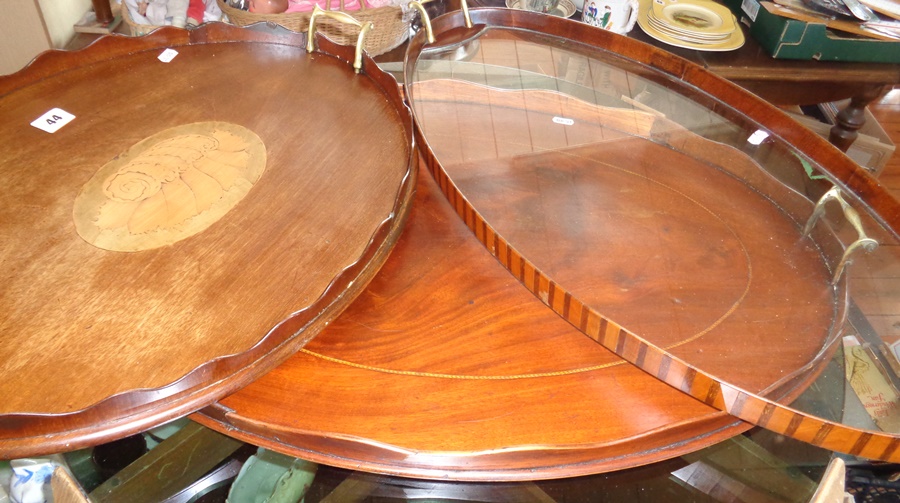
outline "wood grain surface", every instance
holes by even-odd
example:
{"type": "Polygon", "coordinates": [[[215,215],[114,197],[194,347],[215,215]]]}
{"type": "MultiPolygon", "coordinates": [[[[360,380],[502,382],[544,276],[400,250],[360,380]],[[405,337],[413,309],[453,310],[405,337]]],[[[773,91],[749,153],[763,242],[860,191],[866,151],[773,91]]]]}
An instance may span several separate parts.
{"type": "MultiPolygon", "coordinates": [[[[518,254],[502,255],[485,242],[494,232],[435,166],[431,167],[453,206],[435,199],[435,183],[423,178],[407,231],[380,275],[348,311],[299,354],[248,387],[193,416],[195,420],[248,441],[298,456],[337,466],[407,476],[477,480],[510,480],[569,476],[627,467],[689,451],[747,428],[697,406],[703,401],[763,423],[738,404],[748,404],[747,395],[712,383],[708,377],[646,344],[637,344],[614,324],[582,309],[564,289],[558,289],[518,254]],[[590,348],[576,338],[576,327],[593,334],[623,334],[602,342],[648,372],[643,374],[610,360],[610,354],[590,348]],[[459,234],[465,224],[484,245],[480,250],[459,234]],[[546,302],[574,326],[564,327],[539,302],[546,302]],[[676,399],[671,389],[691,393],[698,401],[676,399]],[[501,265],[513,273],[518,285],[497,270],[501,265]],[[660,387],[647,378],[666,380],[673,388],[660,387]],[[523,296],[522,283],[535,294],[523,296]],[[728,393],[728,408],[720,392],[728,393]]],[[[626,127],[711,163],[758,186],[776,195],[784,226],[795,229],[812,208],[806,198],[774,191],[783,181],[760,175],[756,165],[734,151],[677,131],[648,113],[607,114],[609,140],[622,139],[611,130],[626,127]]],[[[789,400],[816,375],[816,367],[800,369],[795,379],[779,380],[780,373],[815,355],[814,343],[785,336],[777,341],[806,351],[775,353],[760,345],[751,349],[766,360],[747,364],[738,351],[726,350],[719,363],[732,377],[789,400]]],[[[449,142],[467,135],[473,149],[452,152],[459,164],[473,172],[492,168],[481,153],[525,154],[515,120],[499,120],[495,130],[483,130],[487,120],[466,110],[452,118],[468,127],[463,135],[443,118],[418,125],[431,134],[445,128],[449,142]]],[[[617,51],[641,57],[680,76],[694,72],[692,67],[639,46],[624,45],[617,37],[601,33],[602,43],[617,51]]],[[[566,167],[566,159],[589,149],[575,141],[568,156],[524,155],[510,169],[529,170],[535,180],[540,166],[566,167]]],[[[735,302],[714,297],[704,324],[688,319],[682,332],[656,334],[663,338],[697,333],[715,323],[735,302]]],[[[822,309],[836,320],[843,319],[839,294],[827,293],[805,316],[817,317],[822,309]]],[[[801,242],[799,251],[813,257],[813,273],[824,282],[822,260],[835,260],[832,243],[817,251],[801,242]]],[[[634,151],[632,142],[589,152],[594,158],[619,159],[634,151]]],[[[569,223],[551,214],[537,214],[542,231],[554,236],[569,223]]],[[[632,323],[648,323],[646,310],[621,302],[632,323]]],[[[769,109],[756,116],[781,131],[792,129],[769,109]]],[[[782,429],[801,436],[817,423],[813,417],[782,429]]],[[[489,99],[501,116],[511,97],[497,92],[489,99]]],[[[746,260],[723,265],[747,282],[746,260]]],[[[765,272],[757,286],[783,286],[777,275],[765,272]]],[[[523,25],[518,15],[493,12],[510,25],[523,25]]],[[[762,419],[781,421],[781,409],[771,405],[762,419]]],[[[732,229],[701,211],[693,214],[724,229],[732,229]]],[[[780,328],[787,333],[805,326],[796,318],[780,328]]],[[[818,320],[818,337],[829,337],[828,321],[818,320]]],[[[746,333],[741,350],[766,334],[746,333]]],[[[454,96],[460,89],[441,89],[430,97],[454,96]]],[[[724,85],[727,97],[742,98],[744,92],[724,85]]],[[[493,216],[510,217],[509,205],[500,205],[493,216]]],[[[661,155],[660,146],[647,146],[649,160],[661,155]]],[[[407,88],[414,104],[424,89],[407,88]]],[[[571,23],[549,22],[552,28],[571,28],[571,23]]],[[[536,134],[537,141],[553,142],[552,135],[536,134]]],[[[697,161],[687,160],[687,169],[702,169],[697,161]]],[[[722,85],[701,73],[703,84],[722,85]]],[[[625,247],[627,260],[641,251],[625,247]]],[[[576,39],[589,40],[584,33],[572,31],[576,39]]],[[[461,40],[471,33],[457,31],[454,36],[461,40]]],[[[728,231],[726,242],[741,241],[728,231]]],[[[480,188],[473,178],[468,189],[480,188]]]]}
{"type": "Polygon", "coordinates": [[[421,176],[408,226],[387,262],[368,288],[341,316],[295,356],[250,385],[192,416],[195,421],[252,443],[333,466],[407,476],[462,480],[522,480],[565,477],[625,468],[672,457],[715,443],[750,427],[668,387],[589,340],[528,292],[470,235],[429,176],[421,176]]]}
{"type": "MultiPolygon", "coordinates": [[[[800,239],[794,217],[716,164],[717,160],[733,164],[754,162],[739,151],[728,148],[689,133],[673,123],[651,113],[596,107],[591,110],[558,93],[538,91],[503,91],[508,100],[521,106],[509,106],[484,86],[440,79],[413,83],[410,88],[418,124],[441,166],[465,199],[511,247],[524,256],[542,274],[609,319],[731,383],[757,393],[807,367],[836,336],[842,325],[839,293],[831,286],[828,264],[813,241],[800,239]],[[574,125],[555,124],[553,116],[574,120],[574,125]],[[697,142],[688,155],[679,148],[697,142]],[[680,139],[678,150],[665,140],[680,139]],[[622,119],[623,114],[634,118],[630,124],[622,119]]],[[[551,290],[541,294],[550,305],[561,301],[551,290]]]]}
{"type": "MultiPolygon", "coordinates": [[[[414,186],[410,119],[391,77],[355,73],[346,63],[353,51],[322,44],[338,52],[308,54],[298,45],[301,37],[253,41],[262,35],[218,25],[191,32],[168,30],[145,39],[105,39],[68,59],[54,53],[37,60],[33,67],[0,81],[0,134],[15,141],[3,141],[0,204],[2,284],[0,292],[2,343],[0,350],[0,457],[60,450],[141,429],[191,411],[260,375],[303,345],[346,306],[379,268],[401,229],[414,186]],[[134,144],[174,127],[204,122],[227,124],[250,131],[264,144],[266,167],[242,198],[196,234],[136,251],[112,251],[88,243],[76,231],[73,214],[100,223],[117,220],[130,205],[101,210],[74,209],[80,195],[111,160],[130,158],[134,144]],[[77,117],[53,135],[28,124],[54,106],[77,117]],[[179,55],[169,64],[156,59],[165,47],[176,47],[179,55]]],[[[152,238],[164,227],[183,228],[206,196],[200,190],[180,199],[169,180],[160,193],[170,196],[125,233],[152,238]]],[[[166,162],[177,164],[171,174],[206,166],[214,154],[182,158],[169,152],[166,162]]]]}
{"type": "MultiPolygon", "coordinates": [[[[724,369],[695,356],[689,359],[626,329],[585,302],[515,247],[471,201],[436,155],[425,133],[418,129],[420,141],[430,170],[458,215],[491,253],[523,284],[548,306],[601,345],[666,383],[721,410],[779,433],[830,449],[871,458],[897,461],[900,437],[888,432],[861,430],[788,407],[789,400],[781,403],[734,384],[707,369],[724,369]]],[[[662,72],[673,74],[692,86],[689,96],[699,87],[730,106],[721,109],[729,109],[777,132],[785,143],[794,146],[836,177],[839,184],[859,195],[896,239],[899,203],[860,168],[812,133],[801,128],[789,128],[784,116],[767,104],[703,70],[675,57],[625,39],[585,28],[577,24],[516,11],[480,10],[473,13],[475,27],[464,30],[462,14],[453,14],[437,19],[433,26],[437,34],[448,33],[451,40],[458,41],[475,35],[488,24],[547,33],[598,45],[662,72]]],[[[424,40],[420,36],[411,42],[411,54],[417,55],[424,40]]],[[[832,336],[817,342],[824,351],[815,354],[826,356],[832,336]]],[[[749,361],[743,364],[757,369],[769,362],[749,361]]],[[[414,70],[408,67],[406,82],[414,82],[414,70]]],[[[416,92],[410,88],[414,110],[416,92]]]]}

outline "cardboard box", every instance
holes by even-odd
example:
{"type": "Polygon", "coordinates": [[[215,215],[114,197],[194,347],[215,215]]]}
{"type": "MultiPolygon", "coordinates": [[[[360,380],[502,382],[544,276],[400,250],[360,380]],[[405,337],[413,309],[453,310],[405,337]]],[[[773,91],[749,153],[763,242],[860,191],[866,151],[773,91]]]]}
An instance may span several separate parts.
{"type": "MultiPolygon", "coordinates": [[[[879,176],[894,153],[896,148],[890,137],[870,112],[866,109],[866,122],[859,131],[859,135],[847,152],[847,156],[872,173],[875,177],[879,176]]],[[[804,114],[798,106],[784,109],[796,120],[811,130],[828,139],[831,129],[835,122],[835,114],[846,106],[847,100],[842,102],[826,103],[818,105],[821,115],[828,122],[823,122],[816,118],[804,114]]]]}
{"type": "Polygon", "coordinates": [[[741,22],[749,26],[751,34],[767,52],[775,58],[808,60],[900,63],[900,41],[879,40],[844,34],[828,29],[825,25],[786,18],[772,13],[762,7],[759,0],[723,0],[741,22]]]}

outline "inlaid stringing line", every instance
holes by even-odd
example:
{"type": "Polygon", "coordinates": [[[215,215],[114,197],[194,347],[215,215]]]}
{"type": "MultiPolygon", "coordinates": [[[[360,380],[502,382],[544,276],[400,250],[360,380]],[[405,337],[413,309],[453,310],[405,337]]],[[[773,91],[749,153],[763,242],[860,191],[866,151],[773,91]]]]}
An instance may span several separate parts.
{"type": "Polygon", "coordinates": [[[567,370],[505,375],[484,375],[456,374],[392,369],[385,367],[362,364],[326,355],[303,348],[298,351],[322,360],[341,365],[364,370],[388,374],[416,377],[465,380],[512,380],[542,378],[565,376],[596,371],[624,364],[621,360],[604,364],[567,370]]]}

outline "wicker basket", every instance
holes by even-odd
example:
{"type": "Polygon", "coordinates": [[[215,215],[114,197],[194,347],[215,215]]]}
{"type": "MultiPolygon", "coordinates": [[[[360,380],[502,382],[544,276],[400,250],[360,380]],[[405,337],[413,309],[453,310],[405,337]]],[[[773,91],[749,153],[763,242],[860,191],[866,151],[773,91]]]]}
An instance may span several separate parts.
{"type": "MultiPolygon", "coordinates": [[[[365,49],[371,57],[387,52],[403,43],[409,36],[409,20],[400,7],[392,6],[373,8],[367,8],[365,0],[360,0],[361,10],[345,11],[361,22],[370,21],[375,25],[367,34],[365,49]]],[[[244,26],[259,22],[272,22],[296,32],[307,32],[311,12],[297,12],[274,14],[265,14],[253,13],[231,7],[222,0],[217,0],[222,11],[234,25],[244,26]]],[[[343,45],[355,45],[359,32],[359,28],[327,18],[317,19],[317,27],[319,31],[333,41],[343,45]]],[[[344,1],[340,0],[340,8],[330,10],[343,10],[344,1]]]]}
{"type": "Polygon", "coordinates": [[[131,36],[143,36],[162,26],[155,25],[139,24],[133,19],[127,6],[123,1],[121,4],[121,14],[122,20],[129,30],[131,36]]]}

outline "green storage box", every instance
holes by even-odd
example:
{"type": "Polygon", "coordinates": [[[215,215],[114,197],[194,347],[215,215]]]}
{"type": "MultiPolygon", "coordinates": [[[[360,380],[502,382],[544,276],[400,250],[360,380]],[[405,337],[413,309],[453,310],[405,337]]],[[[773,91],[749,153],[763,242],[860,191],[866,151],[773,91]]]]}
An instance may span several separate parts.
{"type": "Polygon", "coordinates": [[[751,34],[767,52],[775,58],[808,60],[900,63],[900,41],[886,41],[859,37],[830,30],[823,24],[811,23],[782,17],[771,13],[761,6],[758,0],[723,0],[725,5],[729,7],[743,24],[749,25],[751,34]]]}

